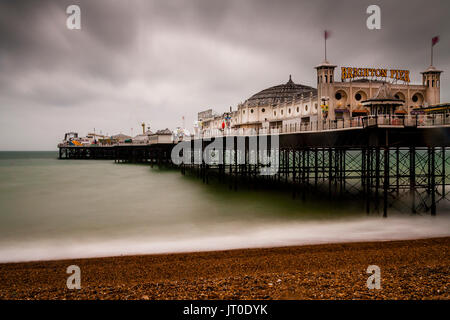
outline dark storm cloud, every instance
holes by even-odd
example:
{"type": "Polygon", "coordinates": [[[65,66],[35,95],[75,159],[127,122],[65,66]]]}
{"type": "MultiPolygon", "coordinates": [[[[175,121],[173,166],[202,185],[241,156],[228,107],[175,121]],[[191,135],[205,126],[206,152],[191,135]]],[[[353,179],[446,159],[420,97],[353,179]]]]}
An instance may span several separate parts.
{"type": "MultiPolygon", "coordinates": [[[[296,82],[315,86],[315,66],[323,60],[323,29],[333,31],[328,43],[328,59],[337,65],[397,67],[411,69],[413,82],[420,82],[420,73],[429,65],[431,36],[440,35],[442,39],[435,49],[435,65],[445,71],[450,70],[448,30],[450,23],[446,16],[450,8],[449,1],[414,1],[319,0],[311,1],[289,0],[276,1],[262,0],[136,0],[126,1],[94,0],[13,1],[1,0],[0,5],[0,149],[52,149],[66,130],[76,130],[83,134],[95,127],[106,133],[138,131],[140,121],[150,123],[153,129],[181,125],[181,116],[186,116],[188,126],[194,119],[197,111],[210,107],[222,111],[266,87],[286,82],[290,73],[296,82]],[[366,29],[366,7],[371,4],[379,4],[382,11],[382,29],[374,31],[366,29]],[[71,4],[81,5],[82,30],[67,30],[65,9],[71,4]]],[[[441,100],[449,101],[450,80],[444,72],[442,79],[441,100]]]]}

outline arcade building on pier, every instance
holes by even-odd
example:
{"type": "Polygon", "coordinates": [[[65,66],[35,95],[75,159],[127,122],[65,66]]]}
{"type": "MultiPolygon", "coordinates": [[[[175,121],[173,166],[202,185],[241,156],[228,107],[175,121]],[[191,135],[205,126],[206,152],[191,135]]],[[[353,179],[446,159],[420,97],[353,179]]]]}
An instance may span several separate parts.
{"type": "Polygon", "coordinates": [[[410,84],[410,74],[408,70],[341,67],[340,71],[341,75],[340,81],[336,81],[336,66],[325,61],[315,67],[317,74],[317,88],[295,83],[290,75],[286,83],[265,89],[255,94],[243,102],[237,105],[237,109],[221,114],[215,114],[211,109],[198,113],[198,131],[203,132],[228,128],[241,129],[278,128],[287,125],[305,125],[313,121],[328,120],[332,121],[372,115],[387,114],[394,116],[403,116],[413,114],[419,110],[425,110],[440,104],[440,79],[441,71],[432,66],[422,71],[422,84],[410,84]]]}

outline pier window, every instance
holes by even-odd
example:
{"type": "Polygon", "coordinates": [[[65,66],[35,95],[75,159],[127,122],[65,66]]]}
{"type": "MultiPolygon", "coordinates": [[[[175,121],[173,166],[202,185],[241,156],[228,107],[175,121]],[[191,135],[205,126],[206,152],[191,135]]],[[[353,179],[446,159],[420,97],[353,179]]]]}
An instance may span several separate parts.
{"type": "Polygon", "coordinates": [[[291,109],[289,107],[288,112],[290,115],[291,113],[291,109]]]}
{"type": "Polygon", "coordinates": [[[253,109],[250,110],[252,114],[254,111],[253,109]]]}
{"type": "Polygon", "coordinates": [[[299,111],[299,107],[296,108],[297,114],[299,111]]]}
{"type": "Polygon", "coordinates": [[[305,105],[305,112],[309,111],[308,110],[308,105],[305,105]]]}
{"type": "Polygon", "coordinates": [[[418,100],[418,96],[417,95],[413,95],[412,100],[413,102],[417,102],[418,100]]]}
{"type": "Polygon", "coordinates": [[[335,95],[335,99],[337,100],[341,100],[342,98],[342,94],[339,92],[338,91],[335,95]]]}
{"type": "Polygon", "coordinates": [[[265,112],[265,108],[263,108],[261,110],[263,114],[265,112]]]}
{"type": "Polygon", "coordinates": [[[355,99],[358,101],[360,101],[362,97],[360,93],[356,93],[355,95],[355,99]]]}

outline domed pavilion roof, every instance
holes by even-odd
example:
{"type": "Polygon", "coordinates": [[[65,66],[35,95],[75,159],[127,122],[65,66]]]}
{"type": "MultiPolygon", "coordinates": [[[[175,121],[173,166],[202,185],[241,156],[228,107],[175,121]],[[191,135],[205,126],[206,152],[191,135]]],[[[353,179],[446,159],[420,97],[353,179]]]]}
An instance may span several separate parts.
{"type": "Polygon", "coordinates": [[[251,106],[271,103],[286,102],[292,101],[293,98],[300,99],[303,94],[303,98],[309,98],[310,95],[317,96],[317,89],[309,86],[293,83],[291,76],[289,76],[289,81],[284,84],[271,87],[263,90],[250,97],[245,103],[251,106]]]}

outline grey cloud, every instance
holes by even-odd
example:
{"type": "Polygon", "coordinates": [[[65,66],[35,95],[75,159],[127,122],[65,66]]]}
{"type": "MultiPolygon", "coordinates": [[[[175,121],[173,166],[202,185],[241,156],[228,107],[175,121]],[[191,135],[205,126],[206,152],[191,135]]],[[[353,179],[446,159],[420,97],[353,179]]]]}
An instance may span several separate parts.
{"type": "MultiPolygon", "coordinates": [[[[200,109],[211,107],[222,112],[266,87],[286,82],[290,73],[296,82],[315,86],[315,66],[323,60],[323,29],[333,31],[328,43],[328,59],[337,65],[401,67],[411,69],[414,82],[420,80],[420,73],[429,65],[430,37],[439,34],[442,39],[435,49],[435,65],[445,71],[450,69],[448,32],[450,23],[446,16],[450,8],[449,1],[428,0],[376,1],[382,8],[382,30],[370,31],[365,27],[366,9],[373,1],[363,0],[321,0],[311,1],[289,0],[276,1],[264,0],[134,0],[128,1],[82,0],[2,1],[0,6],[0,149],[54,149],[64,130],[78,130],[82,135],[95,127],[108,133],[138,131],[140,121],[148,121],[153,128],[174,127],[181,124],[180,118],[185,115],[187,124],[191,123],[200,109]],[[71,31],[66,28],[66,6],[79,3],[82,11],[82,31],[71,31]],[[39,138],[29,134],[37,124],[35,118],[39,118],[39,138]]],[[[450,80],[445,72],[442,78],[441,100],[449,101],[450,80]]]]}

